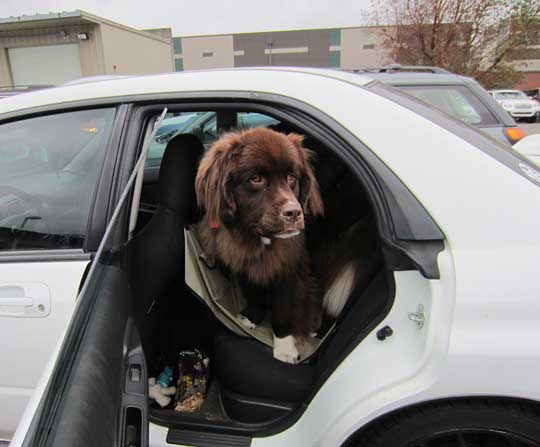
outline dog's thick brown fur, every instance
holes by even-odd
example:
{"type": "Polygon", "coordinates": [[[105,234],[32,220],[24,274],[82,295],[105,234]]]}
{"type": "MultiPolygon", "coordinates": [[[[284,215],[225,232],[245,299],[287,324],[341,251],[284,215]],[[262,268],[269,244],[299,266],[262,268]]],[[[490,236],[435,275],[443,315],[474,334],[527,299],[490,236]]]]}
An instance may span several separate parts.
{"type": "Polygon", "coordinates": [[[323,215],[323,205],[314,174],[309,161],[311,152],[302,147],[303,136],[291,133],[287,135],[263,128],[225,134],[213,145],[200,164],[196,180],[197,200],[205,215],[197,227],[200,240],[207,254],[235,273],[239,279],[249,304],[246,316],[257,325],[265,315],[259,306],[264,303],[271,309],[273,331],[279,338],[290,335],[305,336],[317,329],[321,319],[321,296],[316,282],[310,273],[310,262],[303,235],[304,217],[323,215]],[[281,239],[299,231],[299,236],[281,239]]]}

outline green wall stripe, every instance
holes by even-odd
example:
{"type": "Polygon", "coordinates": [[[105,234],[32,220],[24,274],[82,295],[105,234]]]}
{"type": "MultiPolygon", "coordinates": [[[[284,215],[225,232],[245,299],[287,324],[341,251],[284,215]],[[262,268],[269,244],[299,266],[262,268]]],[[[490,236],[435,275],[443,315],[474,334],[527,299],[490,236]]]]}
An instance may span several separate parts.
{"type": "Polygon", "coordinates": [[[340,67],[340,58],[341,52],[339,51],[330,51],[329,54],[329,66],[332,67],[340,67]]]}
{"type": "Polygon", "coordinates": [[[337,29],[339,30],[334,30],[330,32],[330,45],[340,45],[341,41],[341,30],[337,29]]]}
{"type": "Polygon", "coordinates": [[[177,37],[173,38],[173,46],[174,54],[182,54],[182,48],[181,39],[180,37],[177,37]]]}

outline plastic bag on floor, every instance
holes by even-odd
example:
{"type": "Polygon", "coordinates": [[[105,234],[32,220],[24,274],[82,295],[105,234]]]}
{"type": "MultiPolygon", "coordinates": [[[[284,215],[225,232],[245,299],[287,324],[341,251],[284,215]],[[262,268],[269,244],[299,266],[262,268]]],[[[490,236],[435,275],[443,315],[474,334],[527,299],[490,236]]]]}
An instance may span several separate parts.
{"type": "Polygon", "coordinates": [[[175,399],[175,410],[182,412],[192,412],[198,410],[204,402],[206,394],[209,375],[209,367],[210,359],[200,351],[196,349],[191,351],[189,350],[181,351],[179,354],[177,391],[175,399]]]}

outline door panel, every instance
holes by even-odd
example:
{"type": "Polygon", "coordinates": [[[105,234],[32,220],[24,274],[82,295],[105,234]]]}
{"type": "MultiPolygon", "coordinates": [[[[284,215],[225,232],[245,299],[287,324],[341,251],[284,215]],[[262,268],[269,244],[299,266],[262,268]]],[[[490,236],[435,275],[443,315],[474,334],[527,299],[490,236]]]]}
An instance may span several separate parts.
{"type": "Polygon", "coordinates": [[[28,117],[0,124],[0,365],[0,409],[10,408],[10,411],[0,411],[0,439],[10,439],[44,368],[72,314],[81,280],[91,255],[85,252],[86,239],[92,232],[89,222],[98,208],[107,206],[104,200],[93,202],[98,184],[109,193],[110,184],[103,180],[102,167],[105,159],[116,155],[116,141],[112,132],[120,127],[125,116],[121,109],[106,107],[28,117]]]}
{"type": "Polygon", "coordinates": [[[0,369],[0,409],[9,409],[9,411],[0,411],[0,439],[10,439],[16,428],[34,388],[72,313],[77,293],[83,273],[88,264],[88,260],[62,262],[24,262],[0,264],[0,291],[3,287],[17,284],[40,285],[46,289],[54,300],[50,305],[48,314],[42,318],[16,315],[21,307],[1,306],[6,288],[0,297],[0,357],[3,365],[0,369]],[[8,310],[15,315],[6,315],[8,310]],[[12,366],[6,367],[5,362],[12,366]]]}
{"type": "Polygon", "coordinates": [[[38,411],[36,422],[22,444],[28,446],[53,445],[57,447],[126,445],[143,446],[148,444],[147,396],[147,370],[138,332],[131,317],[132,295],[125,273],[114,265],[99,265],[96,270],[87,293],[80,298],[82,306],[77,309],[76,318],[67,333],[61,355],[56,365],[46,392],[47,399],[38,411]]]}

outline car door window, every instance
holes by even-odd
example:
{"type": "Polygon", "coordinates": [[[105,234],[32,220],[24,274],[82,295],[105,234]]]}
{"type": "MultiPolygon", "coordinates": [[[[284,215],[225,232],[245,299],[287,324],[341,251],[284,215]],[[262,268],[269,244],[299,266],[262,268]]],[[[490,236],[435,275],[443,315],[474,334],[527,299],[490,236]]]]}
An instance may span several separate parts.
{"type": "Polygon", "coordinates": [[[247,112],[243,113],[238,113],[238,127],[244,129],[256,127],[268,127],[278,125],[279,121],[267,115],[261,113],[253,112],[247,112]]]}
{"type": "Polygon", "coordinates": [[[456,118],[469,124],[478,126],[499,124],[496,118],[488,109],[475,95],[464,86],[456,85],[402,85],[396,87],[440,110],[456,118]]]}
{"type": "MultiPolygon", "coordinates": [[[[215,111],[199,111],[195,112],[168,113],[157,132],[155,137],[149,148],[148,154],[145,165],[146,169],[159,168],[166,147],[169,141],[178,134],[189,133],[196,136],[207,149],[218,139],[220,132],[217,127],[217,117],[215,111]]],[[[239,112],[237,115],[237,129],[244,129],[258,127],[266,127],[278,125],[279,121],[272,117],[261,113],[253,112],[239,112]]]]}
{"type": "Polygon", "coordinates": [[[106,147],[110,137],[116,109],[107,108],[50,115],[13,122],[0,125],[0,250],[22,250],[76,248],[83,247],[93,195],[101,170],[106,147]]]}
{"type": "Polygon", "coordinates": [[[159,167],[166,147],[168,142],[177,135],[183,133],[193,133],[194,125],[198,120],[202,114],[201,112],[187,112],[183,113],[168,113],[163,121],[154,138],[150,146],[147,157],[145,166],[146,168],[159,167]]]}

